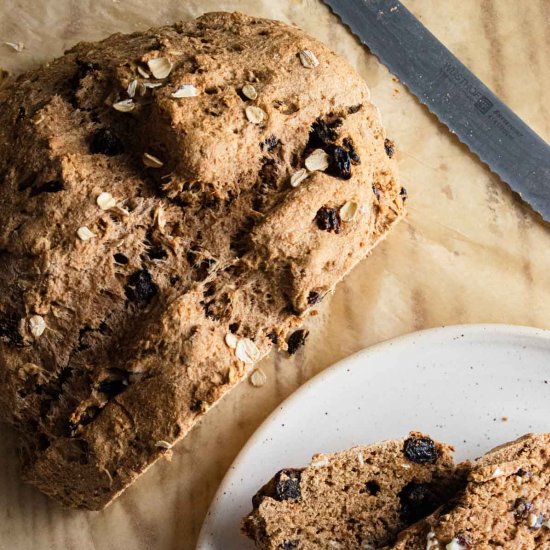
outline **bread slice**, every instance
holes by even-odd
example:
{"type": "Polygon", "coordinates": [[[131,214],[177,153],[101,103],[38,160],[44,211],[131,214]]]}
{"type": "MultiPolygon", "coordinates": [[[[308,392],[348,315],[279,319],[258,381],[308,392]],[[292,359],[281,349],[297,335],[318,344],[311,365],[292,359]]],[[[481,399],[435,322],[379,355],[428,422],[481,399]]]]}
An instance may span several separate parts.
{"type": "Polygon", "coordinates": [[[387,233],[403,215],[405,194],[398,184],[392,151],[365,83],[343,59],[296,27],[240,14],[212,13],[195,20],[130,35],[114,35],[99,43],[81,43],[47,66],[5,81],[0,86],[0,415],[19,431],[24,478],[66,506],[100,510],[170,448],[275,345],[291,354],[305,340],[302,319],[387,233]]]}
{"type": "Polygon", "coordinates": [[[526,550],[550,548],[550,434],[529,434],[512,442],[494,449],[473,463],[464,491],[430,516],[401,534],[397,543],[391,547],[395,550],[446,550],[501,549],[526,550]]]}
{"type": "Polygon", "coordinates": [[[400,530],[431,513],[460,487],[466,470],[455,468],[452,457],[452,447],[420,433],[411,433],[408,438],[355,447],[340,453],[315,455],[307,468],[282,470],[253,497],[253,510],[243,522],[243,532],[251,538],[261,550],[299,549],[304,550],[326,548],[357,549],[378,548],[392,541],[400,530]]]}

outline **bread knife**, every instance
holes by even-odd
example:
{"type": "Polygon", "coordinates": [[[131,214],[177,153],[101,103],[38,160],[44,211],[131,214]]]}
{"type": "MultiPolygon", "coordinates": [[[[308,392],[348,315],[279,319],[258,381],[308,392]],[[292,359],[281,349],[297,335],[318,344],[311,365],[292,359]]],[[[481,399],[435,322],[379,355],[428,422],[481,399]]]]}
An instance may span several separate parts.
{"type": "Polygon", "coordinates": [[[464,65],[397,0],[324,0],[337,16],[384,65],[456,136],[514,191],[548,222],[550,222],[550,146],[527,125],[464,65]]]}

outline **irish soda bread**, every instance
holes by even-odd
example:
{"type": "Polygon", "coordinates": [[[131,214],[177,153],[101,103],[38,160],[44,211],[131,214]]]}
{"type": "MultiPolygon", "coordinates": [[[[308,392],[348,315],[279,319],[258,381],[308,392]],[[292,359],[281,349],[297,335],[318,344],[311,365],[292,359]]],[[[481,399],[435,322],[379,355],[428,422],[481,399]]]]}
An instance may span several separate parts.
{"type": "Polygon", "coordinates": [[[298,328],[304,315],[376,244],[402,215],[406,193],[397,184],[392,151],[365,83],[343,59],[296,27],[237,14],[211,13],[193,21],[130,35],[114,35],[99,43],[80,43],[50,65],[0,83],[0,415],[19,430],[24,478],[66,506],[101,509],[188,431],[201,415],[238,382],[273,345],[293,353],[308,334],[298,328]]]}
{"type": "Polygon", "coordinates": [[[440,509],[430,517],[402,533],[398,543],[391,548],[395,550],[517,550],[550,549],[550,434],[525,436],[513,442],[495,449],[473,463],[466,488],[463,493],[440,509]]]}
{"type": "Polygon", "coordinates": [[[362,447],[356,447],[341,453],[314,456],[310,465],[302,469],[287,469],[280,472],[256,494],[253,500],[254,511],[244,520],[243,529],[260,550],[375,549],[393,541],[400,530],[431,513],[460,487],[463,469],[455,469],[452,458],[452,447],[434,441],[427,436],[412,432],[407,439],[389,441],[362,447]]]}

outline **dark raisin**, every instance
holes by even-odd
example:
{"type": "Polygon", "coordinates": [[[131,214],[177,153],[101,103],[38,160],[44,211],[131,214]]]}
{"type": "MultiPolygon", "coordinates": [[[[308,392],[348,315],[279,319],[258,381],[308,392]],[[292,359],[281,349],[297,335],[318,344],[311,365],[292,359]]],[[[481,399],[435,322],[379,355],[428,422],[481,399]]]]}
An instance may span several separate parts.
{"type": "Polygon", "coordinates": [[[399,195],[402,197],[403,201],[404,201],[407,199],[408,195],[407,189],[403,187],[401,187],[399,195]]]}
{"type": "Polygon", "coordinates": [[[69,366],[64,366],[61,370],[57,378],[58,383],[61,387],[65,382],[67,382],[72,375],[73,373],[73,368],[69,366]]]}
{"type": "Polygon", "coordinates": [[[241,325],[237,322],[235,322],[230,324],[229,325],[229,331],[234,334],[235,333],[237,332],[240,326],[241,325]]]}
{"type": "Polygon", "coordinates": [[[519,520],[527,518],[533,508],[533,503],[523,498],[517,498],[514,504],[514,516],[519,520]]]}
{"type": "Polygon", "coordinates": [[[135,272],[129,277],[125,290],[126,295],[129,300],[140,305],[146,305],[151,302],[151,301],[157,293],[158,289],[157,285],[153,281],[152,277],[148,270],[143,269],[135,272]]]}
{"type": "Polygon", "coordinates": [[[259,172],[259,180],[267,187],[271,189],[277,189],[277,184],[279,172],[279,167],[275,159],[271,158],[262,158],[262,165],[259,172]]]}
{"type": "Polygon", "coordinates": [[[19,331],[19,320],[14,316],[7,316],[9,317],[0,318],[0,340],[12,345],[19,346],[23,346],[23,339],[19,331]]]}
{"type": "Polygon", "coordinates": [[[528,479],[531,477],[531,473],[528,471],[522,468],[521,468],[514,474],[517,476],[528,479]]]}
{"type": "Polygon", "coordinates": [[[196,399],[198,400],[194,400],[190,408],[192,412],[199,412],[202,410],[203,406],[203,402],[204,401],[196,399]]]}
{"type": "Polygon", "coordinates": [[[160,246],[155,246],[150,248],[149,247],[148,253],[147,251],[148,257],[152,260],[161,260],[166,259],[168,255],[166,251],[160,246]]]}
{"type": "Polygon", "coordinates": [[[274,331],[272,331],[266,334],[266,335],[269,340],[274,344],[277,345],[278,343],[278,336],[276,332],[274,331]]]}
{"type": "Polygon", "coordinates": [[[360,164],[360,158],[358,155],[350,138],[344,138],[343,141],[343,145],[348,152],[351,162],[351,163],[355,165],[360,164]]]}
{"type": "Polygon", "coordinates": [[[274,491],[272,495],[275,500],[281,501],[301,498],[301,493],[300,488],[301,474],[301,470],[285,469],[277,473],[274,478],[274,491]]]}
{"type": "Polygon", "coordinates": [[[438,452],[435,444],[433,440],[427,437],[420,436],[412,436],[405,440],[403,450],[406,457],[411,461],[420,464],[435,464],[438,458],[438,452]]]}
{"type": "Polygon", "coordinates": [[[216,292],[216,287],[214,283],[213,282],[209,282],[209,283],[205,285],[205,289],[203,292],[203,296],[205,297],[209,297],[213,296],[216,292]]]}
{"type": "Polygon", "coordinates": [[[124,254],[120,253],[115,253],[113,257],[116,263],[123,265],[127,265],[129,261],[127,257],[124,254]]]}
{"type": "Polygon", "coordinates": [[[381,197],[381,191],[374,185],[373,184],[372,189],[374,194],[377,200],[379,201],[381,197]]]}
{"type": "Polygon", "coordinates": [[[363,105],[362,104],[358,104],[353,106],[348,107],[348,113],[350,114],[354,114],[358,112],[362,109],[363,105]]]}
{"type": "Polygon", "coordinates": [[[267,150],[267,152],[269,152],[273,151],[280,142],[278,138],[277,139],[274,135],[270,135],[261,145],[261,148],[267,150]]]}
{"type": "Polygon", "coordinates": [[[428,484],[422,483],[410,482],[399,492],[399,496],[401,507],[400,514],[401,520],[407,524],[411,524],[425,517],[434,511],[438,505],[438,500],[428,484]]]}
{"type": "Polygon", "coordinates": [[[389,139],[387,137],[384,141],[384,145],[385,151],[388,157],[391,158],[393,157],[395,150],[395,146],[393,142],[389,139]]]}
{"type": "Polygon", "coordinates": [[[30,193],[30,197],[36,196],[42,193],[53,193],[61,191],[65,188],[60,180],[52,180],[47,182],[46,182],[32,188],[30,193]]]}
{"type": "Polygon", "coordinates": [[[330,143],[336,140],[338,136],[338,134],[335,128],[341,125],[341,121],[339,118],[340,124],[331,124],[319,119],[313,123],[309,133],[309,139],[305,149],[310,149],[323,148],[330,143]]]}
{"type": "Polygon", "coordinates": [[[319,229],[330,232],[339,233],[341,229],[341,221],[340,217],[339,212],[336,208],[332,208],[324,206],[318,210],[315,219],[315,221],[319,229]]]}
{"type": "Polygon", "coordinates": [[[31,187],[36,183],[37,177],[38,177],[36,172],[34,172],[22,179],[19,183],[17,187],[19,191],[24,191],[31,187]]]}
{"type": "Polygon", "coordinates": [[[283,550],[293,550],[297,548],[298,548],[299,541],[297,540],[285,540],[278,546],[283,550]]]}
{"type": "Polygon", "coordinates": [[[26,117],[26,111],[24,107],[22,105],[20,108],[19,106],[18,113],[16,118],[16,122],[20,122],[22,120],[26,117]]]}
{"type": "Polygon", "coordinates": [[[39,450],[43,451],[50,447],[50,441],[48,437],[43,433],[39,433],[38,438],[37,445],[39,450]]]}
{"type": "Polygon", "coordinates": [[[99,332],[103,335],[110,334],[111,332],[111,330],[107,323],[105,321],[101,321],[98,328],[99,332]]]}
{"type": "Polygon", "coordinates": [[[308,305],[313,305],[318,303],[322,300],[323,296],[318,292],[314,291],[310,291],[308,295],[307,300],[308,305]]]}
{"type": "Polygon", "coordinates": [[[325,149],[325,150],[329,157],[329,166],[326,171],[329,175],[347,180],[351,178],[351,159],[349,153],[342,147],[330,144],[325,149]]]}
{"type": "Polygon", "coordinates": [[[195,280],[200,281],[205,280],[208,276],[211,270],[212,266],[216,264],[216,260],[211,258],[207,258],[202,260],[199,264],[194,266],[196,270],[195,277],[194,275],[195,280]]]}
{"type": "Polygon", "coordinates": [[[89,424],[98,416],[101,411],[100,407],[94,406],[90,406],[83,412],[79,419],[78,424],[84,426],[89,424]]]}
{"type": "Polygon", "coordinates": [[[380,488],[379,484],[375,481],[373,480],[369,480],[371,481],[366,482],[365,486],[366,490],[369,494],[374,496],[380,492],[380,488]]]}
{"type": "Polygon", "coordinates": [[[290,355],[294,354],[300,347],[304,345],[309,334],[308,330],[300,329],[291,334],[287,341],[288,351],[290,355]]]}
{"type": "Polygon", "coordinates": [[[98,391],[107,395],[109,400],[124,392],[128,387],[128,378],[117,378],[115,379],[106,379],[100,382],[98,386],[98,391]]]}
{"type": "Polygon", "coordinates": [[[93,133],[89,142],[89,149],[92,154],[103,154],[109,156],[115,156],[124,152],[124,147],[122,142],[114,132],[108,128],[100,128],[93,133]]]}

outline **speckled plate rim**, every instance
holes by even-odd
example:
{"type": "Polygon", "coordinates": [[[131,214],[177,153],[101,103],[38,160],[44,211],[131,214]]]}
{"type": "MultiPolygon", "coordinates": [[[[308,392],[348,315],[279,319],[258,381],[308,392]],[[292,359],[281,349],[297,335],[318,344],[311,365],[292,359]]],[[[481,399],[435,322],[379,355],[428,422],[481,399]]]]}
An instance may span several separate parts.
{"type": "MultiPolygon", "coordinates": [[[[499,324],[471,324],[467,325],[452,325],[433,328],[407,334],[382,342],[361,350],[327,368],[309,380],[286,399],[261,424],[243,447],[227,471],[211,503],[199,535],[196,550],[229,550],[237,547],[241,550],[253,549],[253,545],[242,536],[237,546],[216,545],[216,526],[224,515],[223,505],[227,495],[231,494],[233,481],[242,465],[257,448],[268,439],[266,435],[284,419],[286,411],[302,401],[305,403],[314,389],[330,384],[331,380],[352,369],[361,368],[360,364],[383,356],[390,350],[406,349],[420,346],[439,345],[456,341],[470,344],[481,339],[486,344],[498,344],[499,341],[516,348],[519,354],[517,360],[519,364],[524,354],[528,355],[530,350],[539,346],[550,360],[550,331],[526,326],[499,324]]],[[[312,453],[326,451],[326,441],[322,441],[312,453]]],[[[550,422],[533,431],[550,431],[550,422]]],[[[379,365],[369,367],[371,376],[379,369],[379,365]]],[[[357,444],[366,443],[359,434],[357,444]]],[[[297,464],[283,462],[282,466],[296,466],[297,464]]],[[[262,481],[264,482],[277,470],[270,470],[270,474],[262,481]]],[[[545,409],[550,414],[550,399],[545,409]]],[[[550,379],[550,361],[548,362],[548,376],[550,379]]],[[[238,525],[232,527],[238,530],[238,525]]],[[[387,407],[391,406],[390,399],[387,407]]]]}

